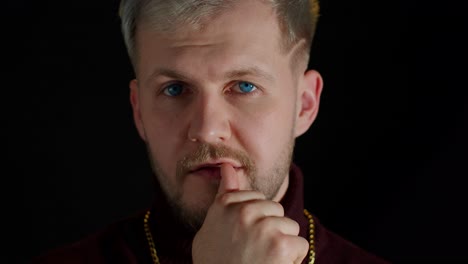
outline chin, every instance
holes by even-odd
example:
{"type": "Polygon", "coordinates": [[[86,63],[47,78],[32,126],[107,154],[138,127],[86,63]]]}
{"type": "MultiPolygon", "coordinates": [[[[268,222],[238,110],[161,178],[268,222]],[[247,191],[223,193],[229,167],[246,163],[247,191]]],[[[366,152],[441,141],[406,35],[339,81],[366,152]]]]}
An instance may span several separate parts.
{"type": "Polygon", "coordinates": [[[202,226],[208,211],[211,205],[214,198],[209,201],[198,200],[194,203],[195,200],[191,200],[187,202],[182,202],[177,205],[174,209],[176,210],[176,214],[181,222],[186,228],[189,232],[197,232],[202,226]]]}
{"type": "Polygon", "coordinates": [[[187,178],[184,183],[182,190],[182,195],[181,197],[183,202],[191,208],[204,208],[211,205],[217,193],[218,189],[219,183],[209,181],[201,180],[197,178],[187,178]]]}
{"type": "Polygon", "coordinates": [[[186,210],[193,211],[205,211],[205,213],[212,204],[216,196],[216,190],[215,192],[209,191],[204,191],[202,192],[192,193],[191,195],[183,196],[182,201],[185,206],[184,207],[188,209],[186,210]]]}

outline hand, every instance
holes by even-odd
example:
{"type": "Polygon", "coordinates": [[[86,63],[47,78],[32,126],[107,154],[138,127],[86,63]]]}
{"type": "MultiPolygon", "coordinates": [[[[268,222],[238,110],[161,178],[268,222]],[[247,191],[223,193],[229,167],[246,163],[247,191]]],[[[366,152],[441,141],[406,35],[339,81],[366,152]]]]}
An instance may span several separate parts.
{"type": "Polygon", "coordinates": [[[307,240],[298,236],[299,226],[296,222],[284,216],[284,209],[279,203],[267,200],[263,194],[255,191],[239,190],[239,179],[233,167],[227,164],[221,164],[221,180],[217,195],[207,214],[205,221],[194,239],[192,247],[193,264],[230,264],[256,263],[281,264],[300,264],[307,254],[309,246],[307,240]]]}

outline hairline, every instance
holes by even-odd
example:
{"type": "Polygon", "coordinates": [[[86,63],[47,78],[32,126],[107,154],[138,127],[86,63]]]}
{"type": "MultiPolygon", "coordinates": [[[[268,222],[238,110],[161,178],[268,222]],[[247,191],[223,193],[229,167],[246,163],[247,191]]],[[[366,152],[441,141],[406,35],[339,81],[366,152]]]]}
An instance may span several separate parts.
{"type": "MultiPolygon", "coordinates": [[[[306,70],[310,57],[310,49],[312,44],[319,15],[319,7],[318,0],[307,0],[309,9],[310,21],[310,32],[306,36],[298,31],[291,30],[297,26],[290,25],[286,15],[280,13],[282,9],[278,9],[273,0],[263,0],[264,3],[269,5],[273,10],[275,14],[277,24],[280,31],[279,46],[280,54],[287,55],[292,52],[290,59],[290,69],[294,72],[300,69],[306,70]]],[[[181,20],[166,29],[167,31],[159,29],[151,25],[151,19],[146,16],[140,11],[142,2],[138,2],[134,5],[124,6],[125,1],[121,0],[121,4],[119,10],[119,14],[122,20],[122,30],[124,34],[124,38],[131,64],[132,64],[135,74],[138,72],[138,63],[140,55],[138,51],[138,32],[144,27],[148,28],[162,34],[173,32],[185,27],[189,22],[181,20]],[[124,8],[128,12],[133,12],[133,15],[124,15],[124,8]]],[[[202,20],[209,21],[225,12],[227,6],[224,7],[199,17],[202,20]]],[[[195,24],[195,27],[202,28],[208,24],[205,22],[195,24]]],[[[228,5],[233,3],[228,1],[228,5]]]]}

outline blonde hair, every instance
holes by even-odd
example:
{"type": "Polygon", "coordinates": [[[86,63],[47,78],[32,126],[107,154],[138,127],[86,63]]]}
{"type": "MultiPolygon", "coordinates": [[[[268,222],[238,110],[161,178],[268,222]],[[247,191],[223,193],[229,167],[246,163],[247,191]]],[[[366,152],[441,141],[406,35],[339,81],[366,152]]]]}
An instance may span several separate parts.
{"type": "MultiPolygon", "coordinates": [[[[209,17],[220,13],[224,10],[228,9],[237,0],[121,0],[120,4],[119,13],[121,20],[121,28],[129,56],[135,68],[137,58],[135,37],[137,28],[143,21],[151,26],[155,30],[159,32],[168,32],[175,31],[178,27],[190,25],[195,28],[201,27],[203,18],[209,17]]],[[[319,15],[319,5],[318,0],[262,0],[270,3],[273,9],[277,15],[280,28],[285,36],[281,44],[282,50],[286,52],[302,40],[304,40],[303,45],[297,50],[299,51],[294,57],[293,61],[303,59],[307,62],[309,58],[309,51],[314,35],[319,15]]]]}

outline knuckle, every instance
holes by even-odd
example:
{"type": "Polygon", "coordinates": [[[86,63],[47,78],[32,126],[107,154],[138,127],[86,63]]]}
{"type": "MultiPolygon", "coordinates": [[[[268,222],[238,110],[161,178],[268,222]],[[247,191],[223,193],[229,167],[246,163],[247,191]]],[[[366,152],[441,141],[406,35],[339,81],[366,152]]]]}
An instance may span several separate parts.
{"type": "Polygon", "coordinates": [[[258,236],[262,238],[264,238],[270,236],[271,236],[272,233],[274,228],[274,224],[272,220],[268,217],[263,219],[257,223],[258,229],[257,227],[258,236]]]}
{"type": "Polygon", "coordinates": [[[289,244],[287,240],[284,236],[283,236],[277,235],[279,236],[275,236],[271,241],[270,246],[270,252],[273,252],[277,257],[282,258],[286,257],[289,253],[289,244]]]}
{"type": "Polygon", "coordinates": [[[299,246],[302,250],[304,252],[308,252],[310,246],[308,241],[305,239],[301,237],[298,238],[300,238],[299,240],[299,244],[300,242],[299,246]]]}
{"type": "Polygon", "coordinates": [[[293,237],[285,235],[280,235],[274,237],[271,241],[269,249],[270,253],[275,256],[279,259],[284,259],[284,260],[288,259],[295,258],[299,255],[304,256],[306,255],[309,249],[309,243],[304,238],[300,237],[293,237]]]}
{"type": "Polygon", "coordinates": [[[252,219],[256,212],[255,213],[255,209],[253,205],[249,203],[245,204],[243,204],[243,205],[239,207],[239,219],[241,223],[248,223],[252,219]]]}
{"type": "Polygon", "coordinates": [[[304,258],[307,254],[309,250],[309,242],[305,239],[302,237],[296,237],[295,241],[293,242],[296,250],[297,255],[304,256],[304,258]]]}
{"type": "Polygon", "coordinates": [[[280,215],[280,216],[284,216],[284,208],[279,202],[275,202],[275,206],[276,206],[278,211],[280,215]]]}
{"type": "Polygon", "coordinates": [[[290,220],[291,228],[294,235],[298,235],[300,231],[300,227],[298,223],[296,221],[292,220],[290,220]]]}

